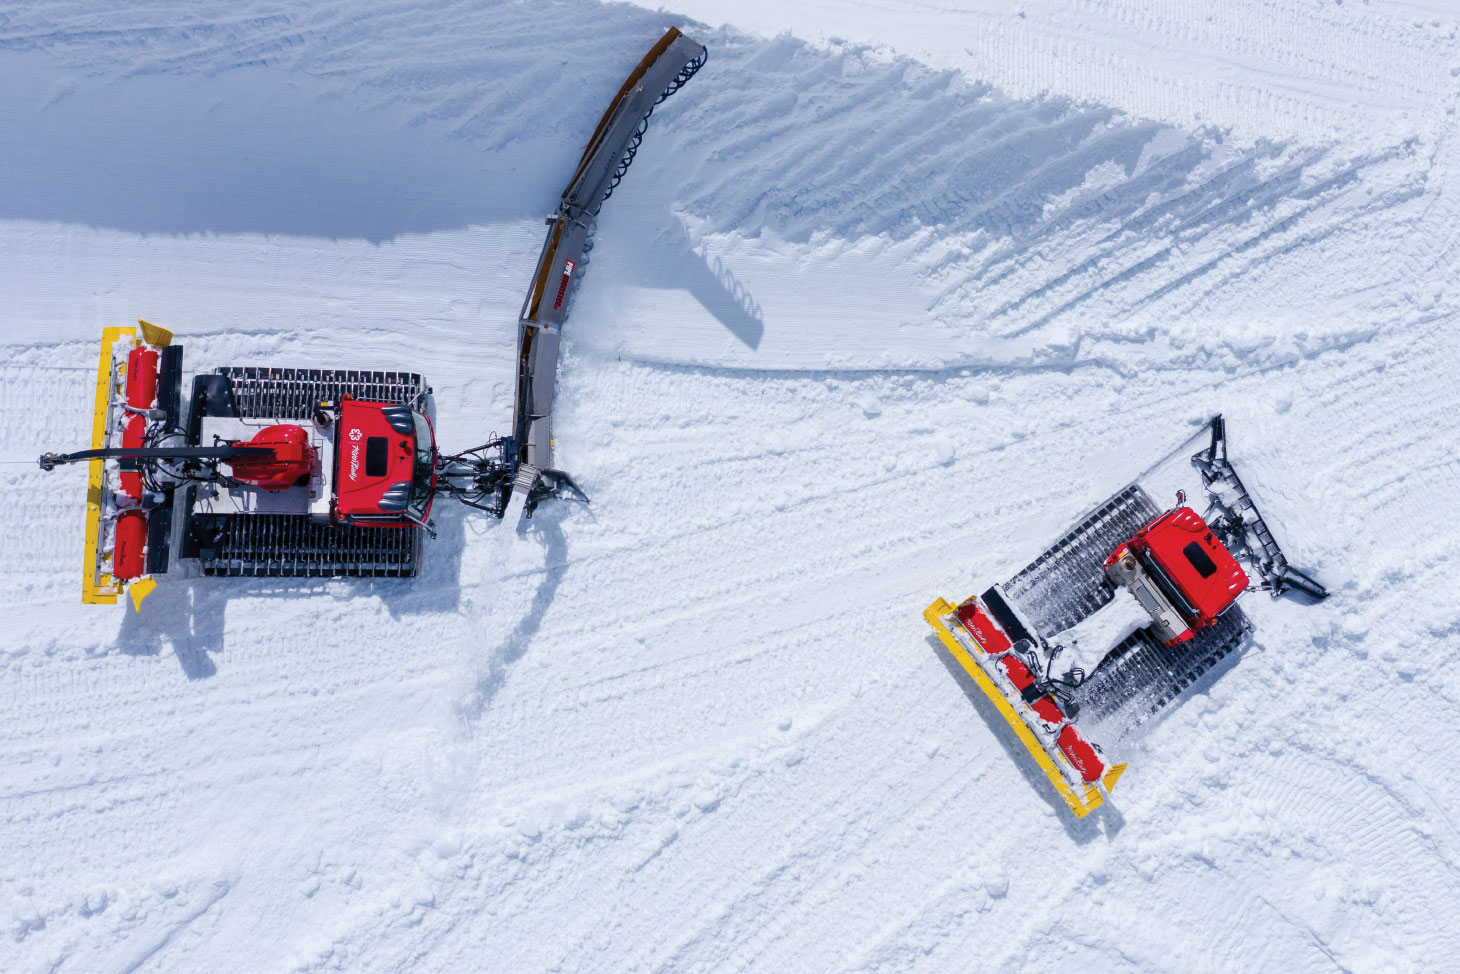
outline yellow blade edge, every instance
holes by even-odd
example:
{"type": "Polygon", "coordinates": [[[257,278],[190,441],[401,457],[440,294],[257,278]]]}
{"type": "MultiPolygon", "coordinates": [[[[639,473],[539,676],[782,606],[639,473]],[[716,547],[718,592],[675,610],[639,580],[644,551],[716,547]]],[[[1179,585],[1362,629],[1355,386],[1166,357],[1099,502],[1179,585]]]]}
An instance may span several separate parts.
{"type": "Polygon", "coordinates": [[[1072,787],[1061,770],[1014,708],[947,626],[944,619],[955,614],[955,607],[940,597],[923,611],[924,618],[950,652],[1013,730],[1076,817],[1085,816],[1104,801],[1100,786],[1109,791],[1128,766],[1124,763],[1112,766],[1103,777],[1099,785],[1089,784],[1081,792],[1072,787]]]}
{"type": "MultiPolygon", "coordinates": [[[[93,458],[88,465],[87,507],[82,602],[89,604],[114,604],[123,588],[101,570],[99,550],[104,484],[104,462],[93,458]]],[[[95,392],[91,449],[103,449],[106,441],[112,377],[112,350],[117,341],[136,338],[136,329],[131,327],[108,327],[103,329],[95,392]]]]}
{"type": "Polygon", "coordinates": [[[133,604],[135,611],[140,613],[142,602],[156,587],[156,580],[150,576],[142,576],[133,581],[127,588],[127,593],[133,604]]]}
{"type": "Polygon", "coordinates": [[[169,346],[173,338],[173,334],[168,330],[141,319],[137,319],[145,342],[154,347],[160,348],[169,346]]]}

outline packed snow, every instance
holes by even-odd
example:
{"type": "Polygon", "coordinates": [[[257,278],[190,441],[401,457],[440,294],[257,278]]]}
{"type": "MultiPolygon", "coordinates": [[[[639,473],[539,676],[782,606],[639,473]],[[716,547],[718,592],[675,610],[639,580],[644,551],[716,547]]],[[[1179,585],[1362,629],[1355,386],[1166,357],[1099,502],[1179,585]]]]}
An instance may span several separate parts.
{"type": "Polygon", "coordinates": [[[22,0],[0,9],[0,461],[0,570],[9,621],[0,633],[0,971],[320,971],[1397,971],[1460,971],[1460,666],[1459,528],[1460,17],[1449,0],[1182,3],[1177,0],[685,1],[670,11],[585,2],[85,4],[22,0]],[[192,370],[235,364],[414,369],[433,384],[443,447],[472,447],[510,424],[516,317],[551,209],[600,111],[643,52],[672,23],[709,46],[707,67],[657,112],[634,167],[606,207],[566,332],[556,407],[556,459],[592,496],[513,525],[440,505],[423,575],[409,582],[163,581],[142,609],[79,605],[85,472],[36,470],[37,454],[86,445],[99,329],[143,317],[176,331],[192,370]],[[1247,596],[1255,640],[1112,756],[1131,764],[1108,805],[1077,821],[921,619],[922,607],[1008,577],[1085,511],[1187,441],[1218,410],[1228,417],[1234,459],[1295,564],[1314,570],[1334,595],[1319,606],[1247,596]]]}

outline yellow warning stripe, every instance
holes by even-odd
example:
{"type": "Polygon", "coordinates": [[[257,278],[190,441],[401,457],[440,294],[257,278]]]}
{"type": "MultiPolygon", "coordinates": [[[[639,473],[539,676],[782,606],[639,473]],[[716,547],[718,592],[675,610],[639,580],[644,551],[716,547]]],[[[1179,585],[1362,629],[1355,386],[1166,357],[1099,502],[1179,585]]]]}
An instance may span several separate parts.
{"type": "MultiPolygon", "coordinates": [[[[1013,706],[948,627],[946,620],[956,613],[955,607],[940,597],[924,610],[924,617],[950,652],[1011,727],[1075,815],[1081,818],[1105,801],[1100,788],[1094,784],[1085,785],[1082,793],[1071,785],[1065,774],[1013,706]]],[[[1121,763],[1111,767],[1103,777],[1102,784],[1108,793],[1128,765],[1121,763]]],[[[1063,754],[1055,752],[1059,762],[1069,764],[1063,754]]]]}
{"type": "Polygon", "coordinates": [[[555,217],[554,227],[544,251],[535,277],[526,315],[528,321],[536,322],[549,275],[552,268],[557,265],[557,252],[561,239],[563,227],[563,219],[555,217]]]}

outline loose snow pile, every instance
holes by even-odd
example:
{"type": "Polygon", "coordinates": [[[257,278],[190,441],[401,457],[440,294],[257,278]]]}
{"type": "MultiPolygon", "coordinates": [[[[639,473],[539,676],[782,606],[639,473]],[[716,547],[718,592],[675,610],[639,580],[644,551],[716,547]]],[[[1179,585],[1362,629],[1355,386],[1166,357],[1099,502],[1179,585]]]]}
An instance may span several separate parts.
{"type": "Polygon", "coordinates": [[[1445,0],[1329,5],[1065,1],[687,4],[672,13],[593,3],[208,4],[97,11],[49,1],[0,12],[0,271],[9,322],[0,341],[0,495],[8,621],[0,640],[0,971],[1027,970],[1444,970],[1460,964],[1460,791],[1449,763],[1460,748],[1460,434],[1457,430],[1460,22],[1445,0]],[[416,369],[434,385],[442,445],[470,447],[509,423],[515,318],[549,210],[602,106],[657,33],[677,22],[711,47],[706,70],[658,111],[634,169],[607,206],[568,330],[558,395],[557,458],[593,497],[592,507],[547,506],[520,529],[444,508],[423,576],[409,583],[163,582],[142,613],[78,605],[84,472],[35,470],[35,455],[85,443],[98,329],[145,316],[178,332],[191,368],[254,364],[416,369]],[[1314,567],[1335,596],[1317,608],[1249,598],[1256,642],[1118,755],[1131,763],[1110,808],[1074,821],[921,622],[922,606],[1005,578],[1079,514],[1186,439],[1222,410],[1243,474],[1295,563],[1314,567]]]}

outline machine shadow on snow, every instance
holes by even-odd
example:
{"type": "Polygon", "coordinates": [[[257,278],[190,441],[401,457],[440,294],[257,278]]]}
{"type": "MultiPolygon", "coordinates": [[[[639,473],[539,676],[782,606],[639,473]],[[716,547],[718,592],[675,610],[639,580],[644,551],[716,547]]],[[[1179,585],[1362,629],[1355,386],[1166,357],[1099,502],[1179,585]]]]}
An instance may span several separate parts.
{"type": "MultiPolygon", "coordinates": [[[[800,246],[883,237],[898,241],[935,227],[937,246],[959,236],[965,240],[929,259],[928,311],[968,317],[967,300],[987,291],[977,311],[1005,337],[1022,335],[1135,281],[1134,306],[1155,303],[1190,279],[1214,270],[1213,261],[1286,232],[1303,213],[1316,213],[1346,192],[1383,153],[1338,161],[1330,149],[1268,141],[1238,145],[1218,133],[1129,118],[1113,107],[1052,97],[1015,98],[986,83],[851,45],[813,46],[788,36],[762,40],[721,30],[707,69],[713,80],[673,107],[675,123],[656,133],[651,175],[625,191],[641,209],[665,200],[700,233],[754,239],[762,234],[800,246]]],[[[635,248],[628,266],[648,268],[651,286],[690,289],[710,313],[751,348],[767,317],[732,277],[688,264],[693,248],[667,220],[644,221],[653,232],[616,233],[615,248],[635,248]]]]}
{"type": "MultiPolygon", "coordinates": [[[[724,29],[704,33],[714,51],[707,69],[714,80],[663,106],[619,208],[663,207],[644,233],[616,233],[614,246],[650,275],[647,286],[686,290],[743,344],[758,349],[766,328],[764,310],[732,268],[697,252],[676,213],[690,215],[704,232],[755,236],[764,231],[801,245],[816,237],[901,239],[930,226],[947,235],[982,231],[968,249],[946,255],[929,305],[1016,279],[984,313],[1022,335],[1114,284],[1106,265],[1118,265],[1120,279],[1150,276],[1146,304],[1202,268],[1175,273],[1181,251],[1234,224],[1251,241],[1292,219],[1272,210],[1278,201],[1318,208],[1366,163],[1359,159],[1336,175],[1314,179],[1328,153],[1268,143],[1235,149],[1213,134],[1128,119],[1112,108],[1052,98],[1013,99],[986,83],[847,44],[819,48],[787,36],[764,40],[724,29]],[[1078,258],[1030,261],[1029,254],[1051,246],[1078,258]]],[[[111,80],[81,77],[38,54],[19,53],[0,66],[0,115],[18,135],[0,136],[13,190],[0,195],[0,218],[49,220],[142,233],[254,233],[384,241],[401,235],[536,219],[549,211],[573,162],[564,135],[586,131],[622,64],[567,58],[551,81],[487,59],[493,94],[476,111],[463,107],[458,84],[432,79],[406,97],[369,78],[346,90],[298,69],[236,66],[210,74],[172,70],[111,80]]],[[[634,8],[562,3],[564,13],[591,13],[609,37],[641,33],[656,15],[634,8]]]]}
{"type": "Polygon", "coordinates": [[[719,257],[707,258],[697,254],[681,220],[672,214],[666,207],[662,216],[655,224],[664,228],[655,237],[649,248],[647,264],[648,275],[635,282],[647,287],[685,290],[733,335],[751,349],[759,348],[765,329],[763,311],[747,287],[719,257]]]}
{"type": "Polygon", "coordinates": [[[514,543],[521,543],[524,536],[537,535],[543,547],[544,570],[521,617],[504,637],[482,657],[471,696],[461,715],[467,722],[480,717],[505,682],[508,670],[525,654],[555,598],[567,568],[567,545],[561,522],[569,508],[564,504],[552,509],[542,509],[534,517],[520,521],[517,525],[502,524],[498,530],[514,531],[517,537],[514,543]]]}
{"type": "Polygon", "coordinates": [[[309,77],[252,68],[212,77],[161,75],[108,83],[92,80],[66,82],[42,57],[13,57],[0,74],[0,115],[21,121],[1,140],[15,191],[0,195],[0,217],[57,221],[143,233],[253,233],[385,241],[400,235],[527,219],[546,211],[557,194],[553,169],[540,164],[539,146],[524,141],[489,154],[432,126],[410,124],[402,112],[347,104],[323,94],[309,77]]]}
{"type": "MultiPolygon", "coordinates": [[[[231,599],[277,598],[294,600],[304,596],[332,597],[342,600],[378,598],[394,620],[420,613],[455,612],[461,601],[461,560],[466,541],[465,520],[474,513],[454,505],[444,505],[432,515],[438,538],[425,540],[421,574],[409,579],[201,578],[171,581],[150,594],[141,614],[128,605],[116,639],[119,651],[132,656],[157,655],[171,650],[189,680],[208,678],[217,673],[216,656],[227,650],[226,614],[231,599]]],[[[245,639],[250,645],[259,641],[255,633],[245,639]]]]}

